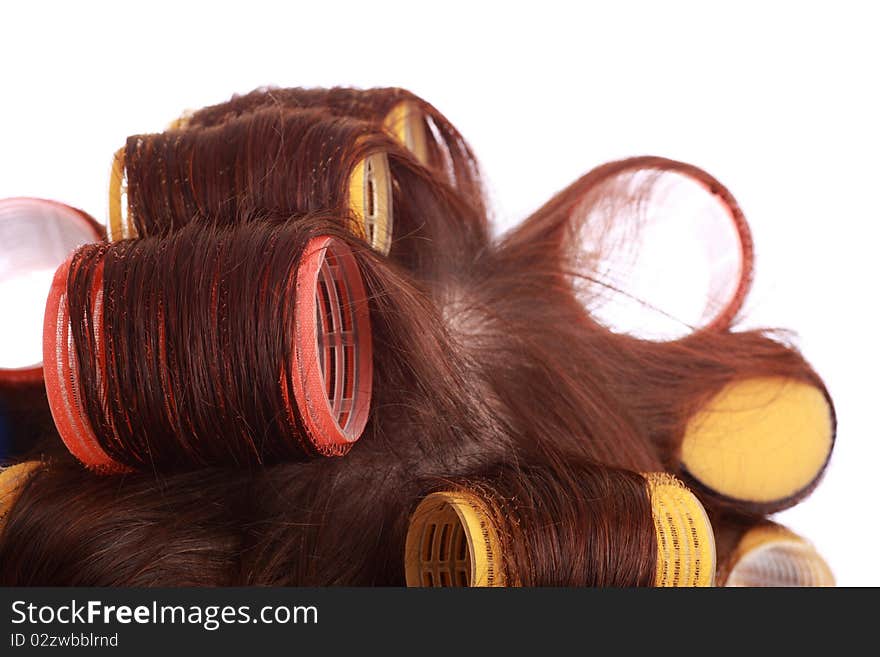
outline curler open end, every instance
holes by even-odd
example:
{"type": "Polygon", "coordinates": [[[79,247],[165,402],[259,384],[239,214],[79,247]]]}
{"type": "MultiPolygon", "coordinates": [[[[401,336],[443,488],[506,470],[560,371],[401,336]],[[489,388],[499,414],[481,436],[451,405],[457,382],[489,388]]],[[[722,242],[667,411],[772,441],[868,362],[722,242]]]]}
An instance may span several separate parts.
{"type": "Polygon", "coordinates": [[[647,340],[665,342],[705,330],[726,330],[732,324],[743,305],[752,281],[753,251],[751,232],[734,196],[708,173],[690,164],[646,155],[597,167],[562,193],[567,206],[567,231],[573,238],[573,266],[579,274],[574,278],[575,292],[597,321],[614,331],[647,340]]]}
{"type": "Polygon", "coordinates": [[[344,454],[361,435],[368,419],[372,393],[372,342],[367,295],[358,265],[350,248],[341,240],[330,237],[316,237],[306,245],[296,276],[295,334],[293,384],[296,403],[310,442],[318,452],[329,455],[344,454]]]}
{"type": "Polygon", "coordinates": [[[390,170],[387,155],[383,153],[372,153],[357,163],[351,175],[349,183],[349,207],[356,222],[353,232],[363,238],[378,252],[386,256],[390,252],[393,230],[393,208],[390,170]]]}
{"type": "Polygon", "coordinates": [[[77,246],[102,239],[100,228],[90,216],[69,206],[49,200],[30,198],[10,198],[0,200],[0,287],[0,307],[15,315],[14,320],[0,324],[0,385],[18,385],[39,384],[42,378],[42,344],[40,338],[44,304],[55,270],[77,246]]]}
{"type": "Polygon", "coordinates": [[[781,526],[767,524],[754,527],[742,537],[731,560],[732,565],[725,581],[725,587],[835,587],[835,579],[829,566],[808,541],[781,526]]]}
{"type": "Polygon", "coordinates": [[[809,490],[820,476],[829,460],[834,441],[834,414],[828,398],[822,389],[808,383],[777,377],[762,377],[731,383],[710,400],[688,423],[681,446],[681,462],[687,474],[708,490],[725,498],[751,505],[777,507],[809,490]]]}
{"type": "Polygon", "coordinates": [[[702,505],[696,497],[686,486],[673,476],[665,473],[652,473],[645,476],[648,484],[657,539],[657,570],[655,583],[656,587],[708,587],[714,584],[716,557],[714,536],[710,521],[702,505]]]}
{"type": "Polygon", "coordinates": [[[424,498],[413,513],[406,539],[405,558],[406,581],[409,587],[498,587],[506,585],[506,577],[501,561],[499,540],[487,508],[479,498],[467,492],[437,492],[424,498]]]}
{"type": "Polygon", "coordinates": [[[387,114],[383,123],[384,128],[400,143],[408,149],[422,165],[428,165],[428,141],[424,115],[414,102],[407,100],[396,104],[387,114]]]}

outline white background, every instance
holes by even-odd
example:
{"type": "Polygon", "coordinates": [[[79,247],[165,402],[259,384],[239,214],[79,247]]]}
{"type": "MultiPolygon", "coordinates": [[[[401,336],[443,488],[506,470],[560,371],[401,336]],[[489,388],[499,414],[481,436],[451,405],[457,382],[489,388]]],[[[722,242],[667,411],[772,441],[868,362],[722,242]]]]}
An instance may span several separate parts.
{"type": "Polygon", "coordinates": [[[27,195],[53,198],[81,207],[104,222],[109,158],[131,133],[159,131],[182,110],[214,103],[264,84],[287,86],[404,86],[437,105],[469,139],[485,167],[499,228],[512,226],[564,185],[599,163],[628,155],[657,154],[693,162],[713,173],[735,193],[751,222],[757,247],[757,276],[745,324],[796,328],[801,348],[827,381],[840,416],[837,448],[825,481],[811,498],[779,518],[815,542],[843,585],[880,584],[877,562],[880,442],[878,438],[877,239],[879,166],[878,25],[871,3],[730,3],[722,10],[714,3],[513,3],[441,2],[423,6],[367,0],[343,7],[315,0],[307,3],[213,2],[193,6],[178,2],[107,3],[99,9],[84,9],[77,3],[6,2],[0,10],[0,197],[27,195]]]}

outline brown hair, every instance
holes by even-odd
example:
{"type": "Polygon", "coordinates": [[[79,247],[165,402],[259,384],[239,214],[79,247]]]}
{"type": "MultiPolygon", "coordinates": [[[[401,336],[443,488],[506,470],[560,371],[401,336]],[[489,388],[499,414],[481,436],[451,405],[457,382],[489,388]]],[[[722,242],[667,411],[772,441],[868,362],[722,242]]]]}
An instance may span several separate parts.
{"type": "Polygon", "coordinates": [[[660,158],[638,158],[602,166],[570,186],[501,240],[491,239],[475,159],[456,131],[432,107],[401,90],[261,90],[194,114],[164,134],[130,137],[124,155],[129,213],[139,238],[82,249],[74,256],[65,286],[83,412],[101,447],[129,472],[103,475],[84,471],[67,455],[53,455],[23,487],[0,535],[0,584],[227,585],[403,584],[405,544],[411,514],[427,494],[444,490],[466,491],[487,500],[508,584],[637,586],[657,583],[659,543],[656,507],[644,474],[668,471],[689,482],[713,521],[737,512],[756,517],[798,502],[816,485],[833,446],[834,414],[822,382],[798,351],[772,332],[731,330],[751,278],[752,245],[744,217],[729,192],[696,167],[660,158]],[[681,339],[660,343],[614,332],[594,319],[582,286],[603,285],[591,254],[611,247],[600,239],[606,226],[587,223],[591,207],[644,200],[654,179],[632,186],[630,173],[673,171],[695,178],[728,207],[739,237],[740,278],[709,322],[681,339]],[[290,360],[285,286],[310,237],[329,234],[351,249],[366,290],[372,345],[372,403],[362,436],[342,458],[317,458],[304,447],[302,419],[288,426],[279,387],[279,364],[290,360]],[[687,460],[682,449],[692,418],[728,385],[768,378],[807,383],[828,403],[830,441],[822,462],[782,496],[733,495],[687,460]],[[370,151],[389,157],[395,219],[389,253],[377,252],[355,231],[345,197],[353,164],[370,151]],[[414,102],[431,131],[429,154],[422,162],[383,122],[400,101],[414,102]],[[98,289],[104,304],[95,315],[98,289]],[[174,353],[157,361],[160,348],[174,353]]]}
{"type": "MultiPolygon", "coordinates": [[[[130,230],[118,230],[119,235],[167,236],[190,222],[230,225],[248,217],[281,218],[316,211],[330,212],[341,225],[368,239],[352,202],[359,183],[351,178],[364,161],[375,157],[374,168],[388,167],[389,205],[377,210],[388,215],[380,219],[383,226],[394,232],[389,256],[429,282],[448,275],[472,261],[476,250],[488,243],[488,221],[474,197],[462,195],[412,158],[406,149],[374,124],[345,116],[335,116],[320,108],[292,111],[270,105],[214,125],[130,137],[116,159],[111,185],[111,218],[120,213],[119,221],[130,230]]],[[[368,241],[374,246],[386,244],[384,235],[368,241]]],[[[378,179],[368,183],[377,187],[386,183],[378,179]]]]}
{"type": "Polygon", "coordinates": [[[341,87],[329,88],[279,88],[267,87],[239,96],[234,96],[230,101],[198,110],[184,116],[178,124],[187,127],[216,125],[224,123],[235,117],[268,107],[296,110],[321,108],[335,115],[350,117],[365,121],[397,136],[419,161],[426,165],[439,179],[448,184],[471,205],[482,211],[484,207],[481,174],[477,160],[470,147],[452,123],[431,104],[407,90],[398,88],[381,88],[362,90],[341,87]],[[424,146],[414,146],[400,135],[407,127],[413,132],[423,131],[424,146]],[[415,126],[404,125],[411,121],[415,126]]]}

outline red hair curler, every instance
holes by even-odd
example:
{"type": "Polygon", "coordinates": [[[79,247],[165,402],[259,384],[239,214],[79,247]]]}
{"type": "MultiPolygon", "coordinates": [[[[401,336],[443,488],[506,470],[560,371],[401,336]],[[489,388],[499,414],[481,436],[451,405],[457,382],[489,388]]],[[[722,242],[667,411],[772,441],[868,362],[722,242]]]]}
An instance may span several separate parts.
{"type": "Polygon", "coordinates": [[[727,330],[742,307],[751,285],[753,269],[753,242],[748,223],[735,198],[718,180],[698,167],[664,158],[640,157],[599,168],[584,197],[588,209],[582,222],[588,238],[599,242],[602,256],[594,265],[600,280],[608,283],[610,295],[603,295],[601,285],[590,290],[596,297],[590,309],[600,322],[619,332],[654,340],[676,339],[696,330],[727,330]]]}
{"type": "Polygon", "coordinates": [[[84,212],[58,202],[33,198],[9,198],[0,200],[0,301],[0,307],[17,314],[17,320],[0,325],[0,385],[37,384],[42,378],[42,369],[39,330],[43,306],[40,296],[48,291],[52,274],[71,251],[82,244],[102,240],[102,230],[92,217],[84,212]]]}
{"type": "MultiPolygon", "coordinates": [[[[85,412],[79,380],[77,358],[71,335],[71,320],[68,310],[66,289],[69,271],[73,258],[72,254],[56,271],[50,290],[44,317],[43,342],[44,379],[50,408],[58,433],[72,455],[89,468],[105,472],[120,472],[129,469],[115,461],[104,451],[85,412]]],[[[92,288],[93,306],[94,337],[98,343],[99,351],[103,340],[102,288],[101,268],[95,274],[92,288]]],[[[106,375],[99,371],[98,379],[106,382],[106,375]]],[[[102,368],[104,363],[102,357],[100,361],[102,368]]]]}
{"type": "MultiPolygon", "coordinates": [[[[359,266],[349,246],[340,239],[324,236],[309,240],[296,267],[287,275],[279,317],[293,318],[288,334],[290,359],[278,370],[282,409],[295,440],[306,454],[343,455],[359,438],[368,420],[372,391],[372,342],[367,296],[359,266]]],[[[49,404],[58,432],[71,454],[90,469],[109,474],[139,468],[145,463],[156,465],[178,462],[183,456],[174,443],[157,436],[154,440],[132,425],[133,418],[117,406],[120,402],[116,389],[118,373],[107,369],[114,363],[105,345],[105,308],[103,296],[105,260],[103,256],[87,265],[89,278],[91,316],[72,317],[67,295],[68,279],[81,273],[74,269],[83,262],[72,256],[56,272],[46,309],[44,331],[45,380],[49,404]],[[83,390],[74,336],[87,336],[93,356],[90,389],[83,390]],[[88,331],[72,331],[72,326],[85,327],[88,321],[88,331]],[[143,437],[131,442],[132,435],[143,437]]],[[[193,429],[194,463],[222,462],[227,458],[210,444],[216,437],[193,429]]],[[[179,408],[167,389],[162,403],[172,425],[188,426],[186,416],[179,425],[173,417],[188,411],[179,408]]],[[[168,338],[164,321],[158,323],[160,351],[168,338]]],[[[292,455],[285,448],[275,453],[292,455]]]]}
{"type": "MultiPolygon", "coordinates": [[[[296,276],[296,290],[287,299],[295,299],[294,356],[291,373],[295,401],[312,447],[322,454],[344,454],[360,436],[368,418],[372,389],[372,344],[366,293],[359,268],[348,245],[334,237],[315,237],[307,243],[296,276]]],[[[293,412],[286,377],[282,374],[282,392],[289,415],[293,412]]]]}

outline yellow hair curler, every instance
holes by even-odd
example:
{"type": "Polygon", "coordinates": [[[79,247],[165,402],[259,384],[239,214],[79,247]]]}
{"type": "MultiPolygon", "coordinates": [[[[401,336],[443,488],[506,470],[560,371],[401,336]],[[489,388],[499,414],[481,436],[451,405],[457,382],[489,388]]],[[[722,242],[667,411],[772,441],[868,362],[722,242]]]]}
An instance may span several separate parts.
{"type": "MultiPolygon", "coordinates": [[[[356,164],[349,179],[348,204],[355,221],[351,228],[354,233],[363,238],[377,251],[385,255],[390,251],[393,227],[392,181],[387,155],[383,152],[376,152],[366,156],[356,164]]],[[[110,241],[139,237],[138,231],[128,212],[125,148],[120,148],[114,155],[111,170],[109,192],[109,211],[108,232],[110,241]]]]}
{"type": "MultiPolygon", "coordinates": [[[[429,157],[427,132],[424,114],[414,101],[404,100],[394,105],[385,116],[382,122],[382,127],[401,144],[407,148],[421,164],[427,165],[429,157]]],[[[166,130],[170,131],[187,129],[195,110],[185,110],[179,117],[171,121],[167,126],[166,130]]]]}
{"type": "MultiPolygon", "coordinates": [[[[506,572],[499,537],[490,505],[477,495],[464,491],[448,491],[429,494],[418,506],[412,516],[406,541],[405,556],[406,581],[408,586],[448,587],[455,586],[483,587],[516,585],[515,574],[506,572]]],[[[715,547],[712,529],[702,505],[684,485],[672,476],[665,474],[645,474],[650,494],[658,548],[655,586],[710,586],[714,583],[715,563],[715,547]]]]}
{"type": "Polygon", "coordinates": [[[127,185],[125,173],[125,147],[117,150],[113,157],[111,168],[109,191],[109,208],[108,237],[110,241],[115,241],[128,238],[137,237],[137,233],[128,216],[127,185]]]}
{"type": "Polygon", "coordinates": [[[708,490],[725,498],[757,507],[764,511],[776,510],[811,487],[822,473],[833,448],[835,427],[833,410],[823,390],[808,383],[776,377],[762,377],[733,382],[721,390],[687,423],[679,457],[686,473],[708,490]]]}
{"type": "Polygon", "coordinates": [[[741,537],[729,561],[724,585],[730,587],[829,587],[835,585],[834,576],[829,566],[808,541],[780,525],[765,523],[752,528],[741,537]]]}
{"type": "Polygon", "coordinates": [[[0,469],[0,532],[4,528],[7,515],[17,500],[22,487],[32,474],[43,465],[40,461],[28,461],[0,469]]]}
{"type": "Polygon", "coordinates": [[[645,475],[650,495],[657,540],[657,568],[655,586],[660,587],[708,587],[714,584],[716,557],[714,535],[710,521],[701,503],[685,485],[673,476],[665,473],[650,473],[645,475]]]}
{"type": "Polygon", "coordinates": [[[428,142],[424,116],[420,109],[411,101],[402,101],[391,108],[383,122],[383,127],[412,153],[419,162],[424,165],[428,165],[428,142]]]}
{"type": "Polygon", "coordinates": [[[390,251],[393,227],[392,189],[390,169],[387,155],[383,152],[378,152],[369,155],[357,163],[349,179],[349,206],[357,222],[352,231],[364,238],[375,250],[384,255],[390,251]]]}
{"type": "Polygon", "coordinates": [[[488,508],[482,500],[473,494],[463,492],[439,492],[428,495],[418,506],[412,516],[406,540],[405,555],[406,582],[408,586],[447,587],[453,586],[498,587],[507,585],[507,577],[501,560],[499,540],[488,508]]]}

